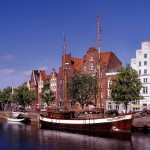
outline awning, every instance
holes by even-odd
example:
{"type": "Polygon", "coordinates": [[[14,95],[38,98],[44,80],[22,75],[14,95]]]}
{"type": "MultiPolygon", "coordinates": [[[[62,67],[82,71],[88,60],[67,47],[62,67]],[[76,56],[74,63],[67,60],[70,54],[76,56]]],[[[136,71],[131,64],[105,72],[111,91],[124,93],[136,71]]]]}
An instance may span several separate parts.
{"type": "Polygon", "coordinates": [[[140,108],[140,105],[139,104],[136,104],[132,105],[132,108],[140,108]]]}

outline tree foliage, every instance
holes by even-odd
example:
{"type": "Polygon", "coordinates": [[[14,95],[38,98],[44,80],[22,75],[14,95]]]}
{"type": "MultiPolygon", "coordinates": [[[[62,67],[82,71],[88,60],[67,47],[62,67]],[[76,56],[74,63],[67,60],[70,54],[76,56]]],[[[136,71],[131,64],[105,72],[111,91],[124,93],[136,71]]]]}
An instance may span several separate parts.
{"type": "Polygon", "coordinates": [[[25,109],[26,106],[31,105],[31,103],[35,98],[35,96],[34,91],[30,90],[26,87],[21,87],[21,86],[17,88],[16,87],[15,92],[14,101],[19,103],[19,105],[22,105],[25,109]]]}
{"type": "Polygon", "coordinates": [[[73,75],[69,81],[68,86],[68,98],[75,102],[79,102],[83,105],[87,103],[88,101],[89,100],[93,98],[95,94],[97,88],[96,79],[92,76],[86,74],[76,73],[74,76],[73,75]]]}
{"type": "Polygon", "coordinates": [[[44,84],[43,89],[42,87],[42,91],[40,95],[40,96],[44,102],[48,105],[50,103],[54,100],[55,100],[55,98],[54,91],[53,93],[50,89],[50,85],[48,84],[44,84]]]}
{"type": "Polygon", "coordinates": [[[11,101],[11,97],[12,89],[11,87],[6,87],[8,88],[4,88],[1,92],[0,90],[0,102],[7,103],[11,101]]]}
{"type": "Polygon", "coordinates": [[[129,103],[129,102],[142,99],[142,96],[140,95],[140,91],[142,87],[142,84],[138,78],[138,74],[137,74],[136,70],[132,69],[127,63],[126,67],[123,68],[123,67],[118,70],[118,74],[112,80],[112,84],[110,85],[111,95],[112,100],[116,102],[117,103],[123,103],[125,106],[127,111],[127,106],[129,103]]]}

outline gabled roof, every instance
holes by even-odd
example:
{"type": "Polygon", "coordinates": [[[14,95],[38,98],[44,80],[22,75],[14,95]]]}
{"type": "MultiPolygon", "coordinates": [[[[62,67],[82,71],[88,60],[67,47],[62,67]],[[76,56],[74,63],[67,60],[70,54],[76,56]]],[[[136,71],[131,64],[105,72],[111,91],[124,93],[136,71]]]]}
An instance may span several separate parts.
{"type": "Polygon", "coordinates": [[[78,69],[79,71],[82,65],[82,59],[76,58],[71,58],[71,59],[74,63],[74,69],[78,71],[78,69]]]}
{"type": "Polygon", "coordinates": [[[112,52],[111,51],[109,52],[102,52],[100,55],[100,56],[102,60],[105,64],[107,66],[108,66],[108,62],[109,63],[112,52]]]}

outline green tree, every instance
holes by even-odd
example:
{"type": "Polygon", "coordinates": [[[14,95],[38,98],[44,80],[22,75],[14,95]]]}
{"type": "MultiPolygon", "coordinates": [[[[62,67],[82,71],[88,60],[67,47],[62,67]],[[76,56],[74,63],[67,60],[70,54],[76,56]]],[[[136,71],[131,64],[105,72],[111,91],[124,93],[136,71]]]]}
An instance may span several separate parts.
{"type": "Polygon", "coordinates": [[[117,103],[123,103],[125,106],[126,113],[127,111],[127,106],[129,103],[130,102],[137,100],[139,100],[143,98],[140,94],[140,91],[142,87],[142,83],[140,81],[138,77],[138,75],[137,71],[131,68],[129,64],[127,64],[126,67],[123,68],[123,67],[118,70],[118,74],[112,80],[112,84],[110,85],[111,95],[112,100],[117,103]]]}
{"type": "Polygon", "coordinates": [[[82,106],[83,107],[90,99],[94,98],[95,94],[96,94],[95,92],[97,91],[96,80],[93,76],[85,74],[80,73],[76,73],[74,76],[73,75],[69,81],[68,86],[68,98],[72,100],[74,103],[78,101],[82,106]]]}
{"type": "Polygon", "coordinates": [[[42,87],[42,91],[40,95],[40,96],[44,102],[48,105],[50,105],[48,104],[55,100],[55,98],[54,91],[53,93],[50,89],[50,85],[48,84],[44,84],[43,89],[42,87]]]}
{"type": "Polygon", "coordinates": [[[3,111],[4,109],[4,107],[7,103],[7,108],[5,109],[9,109],[10,108],[10,104],[12,100],[12,88],[10,87],[6,87],[8,88],[4,88],[1,92],[0,90],[0,102],[2,109],[3,111]]]}
{"type": "Polygon", "coordinates": [[[11,99],[12,89],[11,87],[6,87],[8,88],[4,88],[1,92],[0,90],[0,102],[6,103],[10,103],[11,99]]]}
{"type": "Polygon", "coordinates": [[[15,89],[15,94],[14,98],[15,102],[18,102],[20,106],[21,104],[23,108],[24,108],[29,105],[31,105],[31,102],[35,99],[35,95],[33,90],[30,90],[26,87],[19,86],[19,87],[15,89]]]}

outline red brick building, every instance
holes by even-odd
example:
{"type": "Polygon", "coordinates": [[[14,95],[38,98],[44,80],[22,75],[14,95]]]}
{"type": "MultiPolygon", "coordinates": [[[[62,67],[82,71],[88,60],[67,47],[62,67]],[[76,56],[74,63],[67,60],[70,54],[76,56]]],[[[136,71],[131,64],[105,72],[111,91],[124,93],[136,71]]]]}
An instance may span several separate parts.
{"type": "MultiPolygon", "coordinates": [[[[57,106],[59,106],[63,105],[64,94],[63,90],[64,82],[64,67],[67,72],[67,79],[68,81],[70,77],[74,75],[76,71],[79,71],[84,73],[89,74],[95,77],[97,77],[97,70],[98,58],[97,49],[93,47],[87,50],[86,53],[81,59],[72,57],[71,54],[66,54],[66,62],[64,65],[64,56],[61,57],[62,64],[60,68],[59,69],[59,73],[56,72],[54,68],[51,73],[48,76],[44,70],[33,70],[31,74],[31,78],[28,83],[28,88],[35,91],[36,97],[32,104],[33,109],[36,109],[36,107],[43,103],[40,97],[40,93],[45,83],[49,83],[50,85],[50,89],[55,93],[57,106]]],[[[108,108],[107,104],[107,100],[110,100],[110,93],[109,86],[111,77],[115,75],[117,71],[122,65],[122,63],[112,51],[108,52],[104,52],[100,54],[101,74],[101,94],[102,106],[106,109],[108,108]]],[[[97,103],[99,103],[99,101],[97,98],[97,103]]]]}
{"type": "MultiPolygon", "coordinates": [[[[120,61],[114,53],[110,51],[111,52],[104,52],[100,54],[101,60],[100,59],[101,67],[101,98],[103,107],[106,109],[106,103],[107,99],[110,99],[109,90],[109,85],[110,79],[117,71],[122,65],[121,61],[120,61]]],[[[86,55],[84,55],[82,59],[77,58],[73,58],[70,53],[66,55],[67,73],[67,78],[68,78],[73,75],[76,71],[80,71],[84,73],[89,74],[96,77],[97,73],[97,68],[98,60],[97,49],[93,47],[91,48],[90,48],[86,51],[86,55]]],[[[64,73],[63,69],[64,65],[63,60],[63,55],[62,57],[62,67],[59,68],[58,85],[58,102],[61,101],[59,102],[63,103],[63,89],[64,73]]],[[[99,102],[99,100],[96,101],[99,102]]]]}
{"type": "Polygon", "coordinates": [[[54,93],[56,97],[57,100],[57,79],[58,75],[56,71],[55,70],[54,68],[51,73],[52,74],[47,75],[45,71],[46,70],[33,70],[31,74],[31,77],[27,84],[27,86],[29,89],[34,91],[36,96],[35,100],[32,103],[32,109],[35,110],[38,108],[40,108],[44,107],[44,104],[41,98],[40,99],[40,94],[45,83],[46,85],[46,83],[50,84],[50,88],[54,93]]]}

